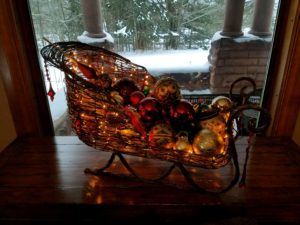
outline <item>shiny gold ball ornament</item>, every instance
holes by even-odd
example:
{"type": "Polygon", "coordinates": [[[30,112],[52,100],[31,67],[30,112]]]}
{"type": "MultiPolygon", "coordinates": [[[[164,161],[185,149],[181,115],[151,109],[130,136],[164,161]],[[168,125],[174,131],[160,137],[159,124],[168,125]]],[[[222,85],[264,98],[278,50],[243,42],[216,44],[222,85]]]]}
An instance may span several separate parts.
{"type": "Polygon", "coordinates": [[[214,132],[208,129],[202,129],[194,137],[192,145],[194,153],[197,154],[202,155],[200,154],[209,155],[213,155],[218,148],[220,144],[217,136],[214,132]]]}
{"type": "Polygon", "coordinates": [[[226,131],[226,124],[225,120],[222,115],[218,115],[214,117],[213,118],[201,121],[200,121],[198,125],[203,128],[206,129],[208,129],[212,131],[218,135],[224,135],[226,131]]]}
{"type": "Polygon", "coordinates": [[[168,77],[162,77],[164,78],[160,78],[156,83],[154,87],[151,95],[155,98],[164,106],[169,106],[176,100],[182,99],[181,98],[180,87],[178,83],[174,78],[168,77]]]}
{"type": "Polygon", "coordinates": [[[178,132],[180,133],[176,135],[177,139],[175,143],[173,148],[174,150],[183,151],[190,153],[194,152],[192,150],[192,146],[189,141],[188,138],[188,133],[186,132],[178,132]]]}
{"type": "Polygon", "coordinates": [[[225,112],[229,111],[232,107],[233,103],[232,103],[231,99],[225,96],[217,96],[219,97],[215,97],[212,101],[211,106],[215,108],[219,109],[220,112],[225,112]]]}
{"type": "Polygon", "coordinates": [[[157,124],[152,127],[149,133],[149,142],[151,146],[158,147],[169,148],[173,147],[174,137],[174,133],[172,129],[168,124],[160,123],[161,124],[157,124]]]}

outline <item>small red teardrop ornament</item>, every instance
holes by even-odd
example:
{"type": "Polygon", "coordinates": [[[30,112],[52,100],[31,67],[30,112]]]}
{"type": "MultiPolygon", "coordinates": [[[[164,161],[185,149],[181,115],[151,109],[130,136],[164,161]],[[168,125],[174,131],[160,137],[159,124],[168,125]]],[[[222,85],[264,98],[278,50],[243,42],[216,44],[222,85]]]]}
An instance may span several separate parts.
{"type": "Polygon", "coordinates": [[[76,119],[75,124],[75,128],[76,130],[80,130],[81,128],[81,120],[80,119],[76,119]]]}
{"type": "Polygon", "coordinates": [[[56,94],[52,87],[51,83],[50,82],[49,90],[47,94],[49,96],[51,101],[55,100],[54,99],[55,94],[56,94]]]}

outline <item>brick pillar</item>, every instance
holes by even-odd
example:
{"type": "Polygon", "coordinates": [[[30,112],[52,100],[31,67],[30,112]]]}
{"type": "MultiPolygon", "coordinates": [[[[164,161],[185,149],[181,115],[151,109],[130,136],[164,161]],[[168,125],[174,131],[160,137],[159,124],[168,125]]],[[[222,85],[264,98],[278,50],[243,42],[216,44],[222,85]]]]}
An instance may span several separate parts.
{"type": "MultiPolygon", "coordinates": [[[[272,38],[270,37],[261,38],[250,35],[246,35],[241,37],[230,38],[230,37],[221,36],[220,33],[216,33],[211,44],[210,54],[208,58],[210,65],[210,91],[213,93],[229,93],[229,90],[231,83],[240,77],[249,77],[255,80],[257,85],[257,88],[262,89],[264,85],[269,57],[269,53],[271,48],[272,38]]],[[[242,86],[236,86],[236,88],[240,88],[242,86]]]]}
{"type": "Polygon", "coordinates": [[[221,33],[221,35],[233,37],[240,36],[244,34],[241,30],[242,26],[243,14],[244,10],[245,0],[226,0],[225,3],[225,15],[223,29],[221,33]]]}
{"type": "Polygon", "coordinates": [[[113,47],[113,39],[110,34],[104,31],[103,29],[103,25],[101,11],[101,0],[81,0],[81,6],[84,22],[84,26],[85,30],[82,35],[78,36],[77,38],[80,42],[92,45],[106,48],[111,50],[113,47]]]}
{"type": "Polygon", "coordinates": [[[270,28],[272,20],[272,16],[274,7],[275,0],[255,0],[255,6],[254,10],[252,26],[250,32],[248,33],[250,33],[257,36],[267,36],[272,34],[272,32],[270,32],[270,28]]]}

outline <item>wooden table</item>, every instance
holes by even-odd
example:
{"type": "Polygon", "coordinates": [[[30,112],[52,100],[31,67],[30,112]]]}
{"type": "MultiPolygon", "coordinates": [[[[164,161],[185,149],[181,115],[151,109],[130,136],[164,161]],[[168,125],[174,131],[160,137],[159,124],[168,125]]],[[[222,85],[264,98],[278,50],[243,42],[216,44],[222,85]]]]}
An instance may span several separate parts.
{"type": "MultiPolygon", "coordinates": [[[[66,222],[88,224],[102,223],[115,224],[186,224],[190,223],[203,224],[246,224],[245,219],[251,224],[300,224],[300,152],[297,146],[286,138],[257,138],[256,142],[250,152],[247,171],[247,184],[245,188],[240,188],[237,184],[233,189],[223,194],[215,194],[199,193],[191,190],[178,171],[174,171],[166,181],[182,185],[180,189],[168,185],[147,183],[121,176],[98,176],[87,175],[83,172],[86,167],[95,167],[104,165],[111,153],[95,150],[85,145],[75,137],[49,137],[50,138],[26,139],[16,141],[1,154],[0,166],[0,224],[53,224],[59,222],[66,222]]],[[[195,175],[198,180],[208,187],[218,188],[230,180],[233,172],[233,167],[229,165],[224,168],[216,170],[210,170],[187,168],[195,175]]],[[[158,160],[150,160],[126,156],[131,165],[135,167],[139,173],[147,177],[153,177],[169,166],[170,163],[158,160]]],[[[247,142],[243,137],[237,144],[240,166],[243,167],[247,142]]],[[[119,162],[115,162],[112,167],[111,172],[125,174],[126,171],[119,162]]]]}

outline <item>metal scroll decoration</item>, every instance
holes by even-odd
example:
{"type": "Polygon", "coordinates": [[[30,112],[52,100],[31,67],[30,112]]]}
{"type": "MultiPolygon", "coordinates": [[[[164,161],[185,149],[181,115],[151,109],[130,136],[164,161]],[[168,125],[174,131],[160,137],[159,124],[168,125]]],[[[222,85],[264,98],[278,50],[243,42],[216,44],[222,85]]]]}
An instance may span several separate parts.
{"type": "MultiPolygon", "coordinates": [[[[197,191],[221,193],[229,190],[238,182],[240,175],[235,141],[245,127],[252,134],[261,133],[267,128],[270,122],[270,115],[266,110],[251,102],[250,97],[256,90],[255,82],[248,78],[240,78],[232,84],[229,95],[214,96],[211,102],[205,104],[199,95],[199,101],[192,103],[181,95],[180,86],[175,79],[166,77],[158,79],[152,76],[143,66],[138,65],[119,55],[105,49],[76,42],[58,42],[44,47],[41,52],[45,62],[46,72],[48,65],[53,66],[65,72],[65,81],[67,89],[68,114],[71,121],[73,130],[84,143],[98,150],[111,152],[112,154],[106,165],[102,168],[96,170],[86,169],[85,172],[96,175],[104,174],[117,157],[130,173],[134,177],[146,182],[163,182],[175,168],[179,169],[187,182],[197,191]],[[218,169],[229,164],[235,168],[235,172],[231,181],[224,187],[211,191],[198,184],[187,167],[194,167],[209,170],[218,169]],[[123,155],[131,155],[151,159],[156,159],[171,162],[171,166],[160,176],[151,180],[140,177],[123,155]],[[253,110],[259,113],[260,120],[254,119],[249,119],[246,124],[242,119],[246,110],[253,110]],[[240,87],[241,92],[237,94],[232,94],[236,86],[240,87]]],[[[55,97],[53,92],[49,92],[51,98],[55,97]]]]}

